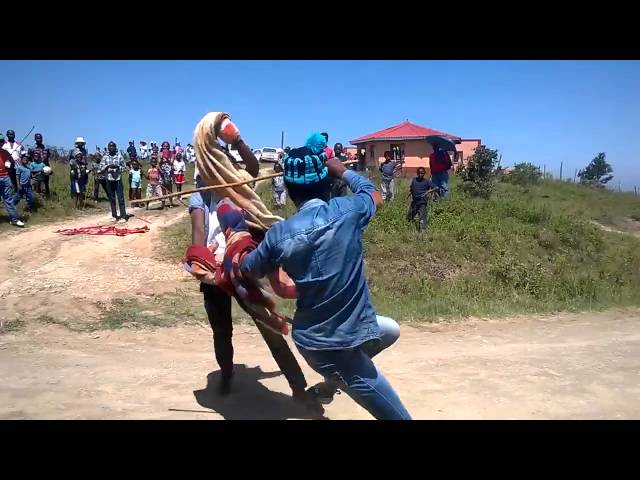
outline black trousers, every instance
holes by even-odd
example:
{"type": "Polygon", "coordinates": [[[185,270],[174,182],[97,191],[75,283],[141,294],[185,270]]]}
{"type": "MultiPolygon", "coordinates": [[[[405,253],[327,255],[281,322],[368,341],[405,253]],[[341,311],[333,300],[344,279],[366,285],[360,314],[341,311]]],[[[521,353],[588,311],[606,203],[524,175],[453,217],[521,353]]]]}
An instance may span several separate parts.
{"type": "Polygon", "coordinates": [[[101,185],[103,189],[107,195],[108,196],[106,179],[100,179],[94,178],[94,190],[93,194],[94,198],[94,201],[97,202],[99,198],[99,193],[100,187],[101,185]]]}
{"type": "Polygon", "coordinates": [[[106,180],[107,189],[107,193],[109,198],[112,215],[112,217],[117,218],[127,218],[125,205],[124,198],[122,182],[121,179],[116,181],[106,180]],[[120,216],[118,217],[116,209],[116,199],[120,210],[120,216]]]}
{"type": "MultiPolygon", "coordinates": [[[[232,341],[233,327],[231,313],[231,297],[218,287],[201,283],[200,289],[204,297],[204,305],[213,333],[214,350],[217,363],[220,367],[223,378],[230,378],[233,373],[233,357],[234,351],[232,341]]],[[[283,336],[275,333],[265,327],[259,322],[255,322],[278,366],[286,378],[293,392],[305,390],[307,383],[304,375],[296,359],[283,336]]]]}

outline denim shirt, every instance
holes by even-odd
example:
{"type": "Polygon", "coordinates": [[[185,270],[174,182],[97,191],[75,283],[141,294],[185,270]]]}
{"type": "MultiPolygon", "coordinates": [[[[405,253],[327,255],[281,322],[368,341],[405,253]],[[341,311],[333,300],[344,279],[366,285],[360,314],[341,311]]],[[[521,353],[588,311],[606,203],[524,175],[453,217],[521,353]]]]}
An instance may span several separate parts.
{"type": "Polygon", "coordinates": [[[372,183],[352,171],[346,171],[343,178],[355,195],[335,198],[327,203],[319,199],[313,199],[304,203],[298,213],[288,219],[273,225],[257,248],[244,258],[241,269],[260,278],[281,265],[296,284],[298,295],[293,323],[292,338],[297,345],[307,350],[324,350],[353,348],[369,340],[379,338],[380,334],[364,271],[362,233],[377,209],[371,194],[376,190],[372,183]]]}

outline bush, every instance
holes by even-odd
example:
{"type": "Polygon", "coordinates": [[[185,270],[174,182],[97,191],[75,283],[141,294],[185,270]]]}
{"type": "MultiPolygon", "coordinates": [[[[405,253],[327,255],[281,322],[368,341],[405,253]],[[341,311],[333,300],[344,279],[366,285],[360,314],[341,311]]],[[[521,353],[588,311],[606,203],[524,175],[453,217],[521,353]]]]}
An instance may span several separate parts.
{"type": "Polygon", "coordinates": [[[459,167],[458,172],[462,181],[462,190],[470,195],[485,198],[489,198],[495,189],[497,177],[496,167],[498,158],[498,151],[490,149],[481,145],[475,150],[474,154],[470,157],[466,165],[459,167]]]}
{"type": "Polygon", "coordinates": [[[518,185],[525,186],[537,184],[542,177],[540,170],[538,167],[530,163],[517,163],[509,174],[504,177],[507,182],[518,185]]]}

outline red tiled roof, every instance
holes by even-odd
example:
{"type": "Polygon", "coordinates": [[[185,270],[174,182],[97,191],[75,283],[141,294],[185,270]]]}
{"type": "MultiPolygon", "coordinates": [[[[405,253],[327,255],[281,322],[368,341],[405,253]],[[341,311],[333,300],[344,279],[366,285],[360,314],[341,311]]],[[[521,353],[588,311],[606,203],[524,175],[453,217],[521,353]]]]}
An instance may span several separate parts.
{"type": "Polygon", "coordinates": [[[454,139],[460,139],[460,137],[411,123],[407,120],[399,124],[355,139],[349,143],[355,144],[362,143],[366,141],[385,140],[421,139],[434,135],[439,135],[454,139]]]}

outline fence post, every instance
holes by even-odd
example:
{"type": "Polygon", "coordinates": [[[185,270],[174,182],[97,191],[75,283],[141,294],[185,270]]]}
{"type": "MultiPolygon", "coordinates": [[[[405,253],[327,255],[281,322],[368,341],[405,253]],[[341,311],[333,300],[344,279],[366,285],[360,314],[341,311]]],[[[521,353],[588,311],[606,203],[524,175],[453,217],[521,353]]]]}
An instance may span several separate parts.
{"type": "Polygon", "coordinates": [[[561,162],[560,167],[560,171],[559,178],[560,182],[562,182],[563,166],[563,162],[561,162]]]}

